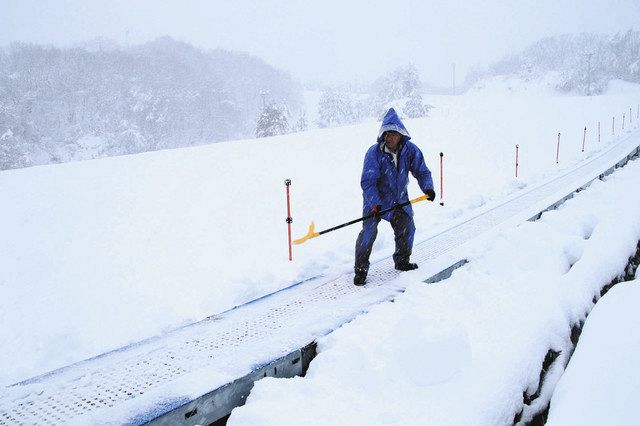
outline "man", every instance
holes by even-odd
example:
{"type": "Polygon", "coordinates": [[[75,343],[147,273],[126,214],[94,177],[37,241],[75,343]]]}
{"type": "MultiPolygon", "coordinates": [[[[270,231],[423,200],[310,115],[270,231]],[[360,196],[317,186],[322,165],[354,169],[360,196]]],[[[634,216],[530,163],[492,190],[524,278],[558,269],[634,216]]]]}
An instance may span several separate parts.
{"type": "Polygon", "coordinates": [[[355,271],[354,284],[359,286],[364,285],[370,264],[369,259],[376,236],[378,223],[383,219],[390,222],[395,236],[395,252],[393,257],[396,270],[405,271],[416,269],[417,265],[409,261],[412,250],[415,228],[411,204],[396,208],[381,215],[377,215],[381,211],[408,201],[408,175],[409,171],[415,177],[421,189],[432,202],[435,198],[431,173],[425,163],[423,155],[419,148],[410,141],[410,135],[393,108],[390,108],[384,118],[378,136],[376,144],[369,148],[365,156],[361,180],[361,185],[363,192],[363,217],[374,212],[375,216],[363,221],[363,227],[357,239],[355,251],[355,271]]]}

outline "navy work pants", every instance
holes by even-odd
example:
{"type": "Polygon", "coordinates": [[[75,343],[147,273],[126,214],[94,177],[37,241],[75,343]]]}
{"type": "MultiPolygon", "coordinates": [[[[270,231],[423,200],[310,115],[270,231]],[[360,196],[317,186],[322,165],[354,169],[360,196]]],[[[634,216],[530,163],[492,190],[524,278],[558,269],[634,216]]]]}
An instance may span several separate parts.
{"type": "MultiPolygon", "coordinates": [[[[415,231],[414,219],[400,207],[394,210],[390,222],[394,232],[395,238],[395,250],[393,258],[396,265],[400,263],[408,262],[411,255],[415,231]]],[[[359,234],[356,242],[355,255],[355,271],[361,271],[368,272],[370,263],[369,260],[373,245],[377,235],[377,227],[382,218],[378,217],[373,217],[363,221],[363,228],[359,234]]]]}

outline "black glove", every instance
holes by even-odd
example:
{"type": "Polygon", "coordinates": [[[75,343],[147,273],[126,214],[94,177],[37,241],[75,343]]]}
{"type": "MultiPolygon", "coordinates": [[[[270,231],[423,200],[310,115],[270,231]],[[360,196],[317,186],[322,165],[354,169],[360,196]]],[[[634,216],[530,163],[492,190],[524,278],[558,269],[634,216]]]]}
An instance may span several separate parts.
{"type": "Polygon", "coordinates": [[[427,189],[429,190],[425,191],[425,195],[427,195],[429,201],[434,201],[436,197],[436,194],[434,190],[432,189],[427,189]]]}
{"type": "Polygon", "coordinates": [[[382,206],[378,204],[372,207],[371,211],[376,217],[379,214],[382,209],[382,206]]]}

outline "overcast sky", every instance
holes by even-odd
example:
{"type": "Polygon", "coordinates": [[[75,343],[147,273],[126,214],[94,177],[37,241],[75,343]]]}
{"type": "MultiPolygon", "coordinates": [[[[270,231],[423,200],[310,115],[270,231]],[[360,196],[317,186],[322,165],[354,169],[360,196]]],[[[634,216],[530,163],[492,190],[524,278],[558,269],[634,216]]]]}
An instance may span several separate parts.
{"type": "Polygon", "coordinates": [[[167,35],[203,48],[223,48],[251,53],[284,70],[300,81],[340,82],[357,80],[367,82],[400,65],[412,63],[418,68],[424,80],[438,85],[452,85],[452,64],[456,62],[457,80],[461,81],[470,66],[495,61],[507,53],[518,51],[544,36],[576,32],[614,33],[627,30],[640,22],[640,0],[485,0],[481,2],[448,0],[317,0],[313,1],[245,0],[204,1],[200,0],[117,0],[109,1],[77,0],[0,0],[0,45],[21,41],[67,46],[80,41],[100,36],[134,44],[167,35]]]}

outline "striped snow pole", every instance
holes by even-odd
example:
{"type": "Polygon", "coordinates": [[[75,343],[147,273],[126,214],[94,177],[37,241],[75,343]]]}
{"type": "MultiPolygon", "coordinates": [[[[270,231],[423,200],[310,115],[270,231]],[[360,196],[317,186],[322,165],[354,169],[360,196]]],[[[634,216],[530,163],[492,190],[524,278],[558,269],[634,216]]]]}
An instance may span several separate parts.
{"type": "Polygon", "coordinates": [[[290,192],[291,180],[286,178],[285,183],[286,190],[287,210],[287,214],[286,221],[288,228],[288,247],[289,261],[292,261],[292,246],[291,227],[292,219],[291,215],[290,200],[290,192]]]}
{"type": "Polygon", "coordinates": [[[440,152],[440,205],[444,207],[443,196],[443,157],[444,153],[440,152]]]}

